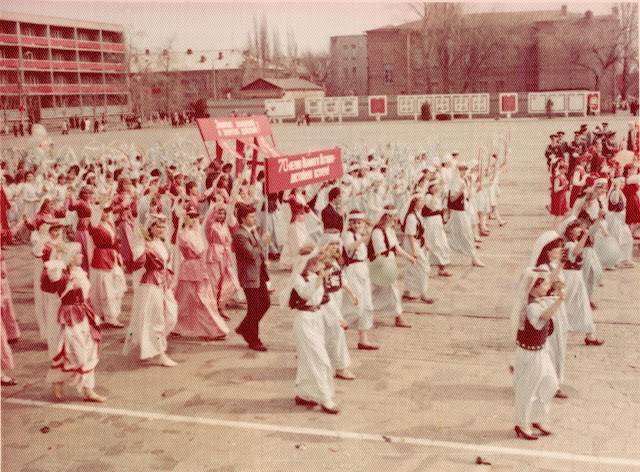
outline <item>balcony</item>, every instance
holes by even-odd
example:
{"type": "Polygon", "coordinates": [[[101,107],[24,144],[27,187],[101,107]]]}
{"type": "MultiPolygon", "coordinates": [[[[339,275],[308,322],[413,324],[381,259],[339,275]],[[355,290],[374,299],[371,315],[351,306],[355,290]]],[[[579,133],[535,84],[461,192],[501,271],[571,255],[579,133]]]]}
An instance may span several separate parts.
{"type": "Polygon", "coordinates": [[[10,84],[6,85],[0,85],[0,93],[7,94],[18,94],[20,89],[19,85],[15,84],[10,84]]]}
{"type": "Polygon", "coordinates": [[[19,65],[19,60],[17,59],[0,59],[0,68],[18,69],[19,65]]]}
{"type": "Polygon", "coordinates": [[[79,49],[83,49],[100,50],[101,48],[101,43],[97,41],[79,40],[78,39],[77,46],[79,49]]]}
{"type": "Polygon", "coordinates": [[[78,64],[77,62],[69,61],[52,61],[51,63],[51,67],[56,70],[78,70],[78,64]]]}
{"type": "Polygon", "coordinates": [[[114,51],[124,51],[124,44],[120,43],[115,43],[103,42],[102,44],[102,48],[103,50],[114,51]]]}
{"type": "Polygon", "coordinates": [[[85,84],[81,85],[81,91],[84,93],[104,93],[106,88],[106,86],[102,84],[85,84]]]}
{"type": "Polygon", "coordinates": [[[111,63],[103,63],[103,67],[105,71],[124,71],[124,66],[123,64],[111,63]]]}
{"type": "Polygon", "coordinates": [[[29,36],[22,36],[21,38],[21,42],[24,46],[25,45],[48,46],[49,45],[47,37],[29,36]]]}
{"type": "Polygon", "coordinates": [[[18,44],[18,36],[15,34],[0,34],[0,43],[9,44],[18,44]]]}
{"type": "Polygon", "coordinates": [[[79,62],[78,65],[79,69],[82,70],[87,71],[85,70],[94,71],[102,71],[102,63],[96,62],[79,62]]]}
{"type": "Polygon", "coordinates": [[[27,93],[51,93],[53,92],[53,88],[51,84],[28,84],[24,85],[24,91],[27,93]]]}
{"type": "Polygon", "coordinates": [[[127,88],[126,85],[107,85],[104,87],[105,91],[105,92],[114,93],[120,93],[127,92],[127,88]]]}
{"type": "Polygon", "coordinates": [[[22,67],[24,69],[50,69],[51,65],[49,61],[47,60],[23,60],[22,67]]]}
{"type": "Polygon", "coordinates": [[[75,48],[76,47],[76,43],[74,39],[52,38],[50,40],[52,48],[53,47],[75,48]]]}
{"type": "Polygon", "coordinates": [[[54,85],[53,90],[56,93],[76,93],[76,94],[80,92],[80,86],[77,84],[58,84],[54,85]]]}

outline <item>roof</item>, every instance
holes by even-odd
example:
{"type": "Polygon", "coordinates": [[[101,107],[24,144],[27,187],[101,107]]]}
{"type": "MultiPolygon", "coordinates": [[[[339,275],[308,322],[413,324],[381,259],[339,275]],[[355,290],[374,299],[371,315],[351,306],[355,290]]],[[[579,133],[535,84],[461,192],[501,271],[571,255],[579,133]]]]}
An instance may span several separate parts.
{"type": "MultiPolygon", "coordinates": [[[[244,55],[240,50],[231,49],[229,50],[221,50],[193,51],[190,54],[186,51],[182,52],[172,51],[168,53],[169,71],[180,71],[184,72],[240,69],[245,59],[244,55]]],[[[165,72],[167,64],[163,58],[168,57],[161,52],[153,52],[149,54],[137,54],[132,56],[131,65],[131,69],[132,73],[144,71],[149,72],[165,72]]]]}
{"type": "MultiPolygon", "coordinates": [[[[561,10],[545,10],[541,11],[523,11],[501,12],[471,13],[462,14],[463,26],[468,27],[476,27],[490,23],[514,27],[546,22],[573,21],[584,18],[584,13],[579,13],[567,12],[564,15],[561,10]]],[[[418,31],[422,29],[422,19],[398,25],[389,25],[366,31],[366,33],[391,31],[418,31]]],[[[594,19],[600,19],[604,17],[610,17],[611,15],[594,16],[594,19]]]]}
{"type": "Polygon", "coordinates": [[[263,82],[274,87],[284,90],[323,90],[321,87],[306,80],[298,78],[282,78],[278,79],[272,78],[260,78],[242,87],[242,90],[255,89],[259,82],[263,82]]]}

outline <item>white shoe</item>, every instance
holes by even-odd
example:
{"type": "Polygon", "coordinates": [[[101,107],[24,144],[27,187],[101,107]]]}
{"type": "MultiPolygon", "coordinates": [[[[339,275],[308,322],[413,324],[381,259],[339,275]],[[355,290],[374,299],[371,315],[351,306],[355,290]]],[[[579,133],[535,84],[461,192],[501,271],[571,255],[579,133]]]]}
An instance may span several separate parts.
{"type": "Polygon", "coordinates": [[[160,353],[154,360],[155,364],[167,367],[172,367],[177,366],[177,363],[169,358],[165,353],[160,353]]]}

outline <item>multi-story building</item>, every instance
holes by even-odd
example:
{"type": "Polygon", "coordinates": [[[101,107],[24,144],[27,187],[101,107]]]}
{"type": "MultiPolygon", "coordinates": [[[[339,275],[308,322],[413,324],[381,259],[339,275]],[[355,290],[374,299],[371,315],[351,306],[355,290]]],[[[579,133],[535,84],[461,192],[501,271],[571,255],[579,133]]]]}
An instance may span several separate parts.
{"type": "MultiPolygon", "coordinates": [[[[615,94],[615,63],[608,62],[616,49],[615,37],[619,29],[615,12],[609,15],[594,15],[589,10],[585,13],[572,13],[565,6],[555,11],[501,12],[462,14],[455,26],[457,30],[447,42],[441,41],[436,34],[425,30],[422,20],[367,31],[368,79],[368,95],[430,94],[435,93],[476,93],[529,92],[556,90],[600,90],[602,110],[609,110],[615,94]]],[[[444,25],[447,20],[442,19],[436,27],[444,25]]]]}
{"type": "Polygon", "coordinates": [[[367,95],[368,91],[367,86],[367,82],[368,78],[367,73],[368,68],[367,57],[367,35],[348,35],[346,36],[335,36],[330,38],[330,49],[329,72],[327,78],[327,96],[338,96],[367,95]]]}
{"type": "Polygon", "coordinates": [[[129,94],[125,62],[124,28],[119,25],[1,11],[0,16],[0,93],[2,105],[1,119],[7,121],[30,120],[34,123],[61,119],[76,116],[120,115],[129,111],[129,94]]]}

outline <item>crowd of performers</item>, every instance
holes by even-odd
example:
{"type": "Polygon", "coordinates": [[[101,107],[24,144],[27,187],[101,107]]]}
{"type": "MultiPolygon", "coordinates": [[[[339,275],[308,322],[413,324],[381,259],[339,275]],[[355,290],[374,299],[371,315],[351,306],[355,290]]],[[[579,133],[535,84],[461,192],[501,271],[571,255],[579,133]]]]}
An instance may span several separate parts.
{"type": "MultiPolygon", "coordinates": [[[[3,166],[2,209],[3,244],[29,231],[33,257],[34,310],[41,338],[47,342],[51,368],[48,377],[56,398],[62,397],[62,382],[70,382],[91,401],[104,399],[94,391],[93,374],[98,358],[101,329],[125,329],[124,354],[134,353],[143,361],[164,366],[177,365],[167,354],[168,339],[179,336],[220,342],[229,334],[227,308],[246,302],[247,314],[235,330],[253,350],[267,351],[259,336],[259,322],[270,306],[272,288],[266,266],[292,272],[287,287],[280,294],[281,304],[295,310],[294,332],[298,355],[297,404],[318,405],[331,414],[338,411],[333,399],[333,378],[354,379],[344,332],[349,327],[358,332],[358,350],[378,350],[368,335],[375,317],[391,317],[396,328],[412,328],[403,315],[403,302],[435,303],[428,290],[432,264],[440,277],[448,277],[452,251],[466,256],[474,267],[484,267],[477,254],[483,237],[489,236],[488,219],[504,224],[497,210],[499,174],[506,164],[507,142],[503,138],[475,162],[460,161],[457,150],[438,159],[435,153],[420,152],[402,161],[408,150],[389,145],[378,150],[345,151],[346,173],[337,181],[326,182],[265,196],[263,171],[251,182],[249,168],[234,173],[233,164],[199,158],[176,163],[147,162],[143,154],[98,160],[82,159],[70,164],[47,159],[39,166],[24,159],[3,166]],[[125,291],[133,290],[131,312],[122,314],[122,302],[125,291]],[[396,256],[406,259],[402,291],[396,256]]],[[[3,339],[13,344],[20,336],[12,305],[3,262],[3,339]]]]}
{"type": "MultiPolygon", "coordinates": [[[[489,220],[506,225],[498,210],[499,181],[507,163],[508,140],[498,135],[489,147],[483,146],[477,159],[461,160],[457,150],[439,157],[434,151],[410,154],[394,145],[359,153],[343,150],[346,173],[338,180],[266,195],[262,171],[252,184],[248,168],[235,173],[233,166],[199,158],[178,163],[147,162],[142,152],[122,160],[82,161],[68,167],[54,162],[44,169],[20,161],[13,169],[5,169],[2,191],[3,242],[29,229],[34,259],[34,308],[41,338],[47,342],[51,368],[47,376],[56,398],[62,398],[64,382],[72,384],[91,402],[105,399],[94,391],[94,370],[99,358],[100,329],[125,329],[124,355],[133,352],[144,362],[169,367],[177,364],[166,355],[168,340],[176,336],[222,342],[229,334],[227,309],[240,302],[246,303],[247,314],[235,330],[254,351],[268,351],[260,338],[259,323],[271,304],[272,289],[268,268],[291,272],[278,297],[281,306],[293,309],[297,364],[295,404],[338,414],[333,379],[354,380],[345,329],[358,331],[358,350],[380,349],[369,337],[375,318],[389,317],[393,327],[412,328],[403,315],[403,302],[434,304],[429,288],[429,277],[448,277],[453,252],[467,257],[473,267],[484,267],[478,255],[484,237],[490,236],[489,220]],[[122,314],[122,300],[126,290],[133,290],[131,312],[122,314]]],[[[591,296],[600,283],[603,267],[633,267],[630,254],[611,263],[606,229],[602,195],[629,215],[630,203],[625,188],[633,184],[637,168],[624,166],[625,181],[592,179],[574,205],[579,214],[558,219],[555,229],[540,236],[521,282],[512,317],[518,346],[513,364],[516,411],[516,435],[529,439],[550,433],[541,426],[553,396],[566,397],[561,388],[568,331],[584,332],[586,345],[601,346],[593,325],[591,296]],[[606,261],[601,261],[597,231],[601,233],[606,261]]],[[[2,309],[3,369],[12,368],[10,344],[20,338],[2,260],[2,309]]],[[[554,138],[553,151],[547,156],[555,177],[560,175],[563,140],[554,138]]],[[[592,161],[602,145],[597,139],[581,153],[568,151],[569,157],[589,153],[592,161]]],[[[624,216],[614,220],[631,234],[624,216]]],[[[574,159],[577,170],[582,159],[574,159]]]]}
{"type": "Polygon", "coordinates": [[[605,341],[596,337],[592,311],[597,308],[593,301],[593,293],[602,284],[603,271],[636,267],[632,257],[634,239],[640,239],[638,232],[640,225],[638,124],[630,123],[627,137],[618,145],[606,122],[591,133],[584,124],[575,134],[575,138],[570,144],[563,140],[563,131],[553,135],[545,153],[551,177],[551,214],[555,216],[554,229],[546,231],[536,240],[528,265],[521,277],[511,317],[518,348],[511,367],[515,393],[515,431],[517,436],[530,441],[551,434],[542,424],[549,412],[553,398],[568,398],[560,387],[563,383],[568,333],[583,333],[586,346],[601,346],[605,341]],[[630,162],[620,165],[620,151],[629,151],[630,162]]]}

